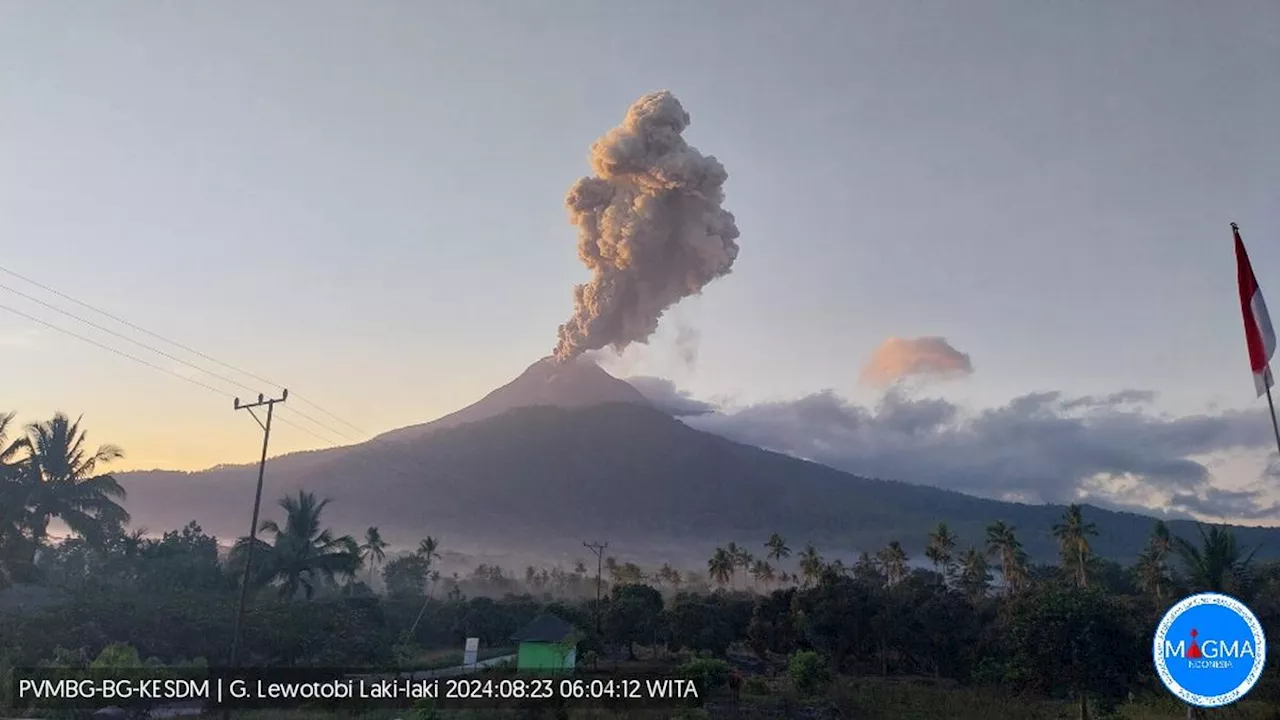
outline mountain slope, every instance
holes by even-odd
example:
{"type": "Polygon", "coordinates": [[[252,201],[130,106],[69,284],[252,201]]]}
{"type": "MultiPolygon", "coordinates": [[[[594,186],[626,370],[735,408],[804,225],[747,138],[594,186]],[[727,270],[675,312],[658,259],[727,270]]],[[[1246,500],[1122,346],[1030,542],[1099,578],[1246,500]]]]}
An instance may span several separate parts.
{"type": "MultiPolygon", "coordinates": [[[[367,453],[390,451],[376,443],[352,448],[301,473],[268,467],[266,502],[302,486],[335,501],[326,510],[327,521],[350,533],[376,524],[390,540],[408,545],[427,533],[443,536],[445,545],[468,552],[512,552],[527,557],[579,557],[583,540],[606,539],[621,557],[702,564],[711,548],[732,540],[758,550],[771,532],[782,532],[796,549],[810,540],[831,557],[879,548],[896,538],[917,558],[930,529],[943,520],[959,535],[962,548],[983,543],[986,524],[999,519],[1013,524],[1032,557],[1045,562],[1056,558],[1056,547],[1048,529],[1061,517],[1062,507],[1021,505],[981,499],[929,487],[860,478],[827,467],[736,443],[693,428],[640,403],[615,403],[572,410],[552,407],[519,408],[478,422],[441,429],[397,445],[401,473],[387,473],[384,463],[372,464],[367,453]]],[[[253,472],[245,468],[185,475],[157,473],[120,476],[130,494],[128,506],[140,523],[153,528],[177,527],[193,517],[223,537],[244,534],[252,500],[253,472]]],[[[1151,518],[1090,508],[1085,512],[1101,532],[1092,545],[1101,555],[1130,561],[1140,550],[1152,523],[1151,518]]],[[[1239,529],[1244,544],[1267,543],[1260,555],[1275,555],[1280,546],[1280,529],[1239,529]]],[[[1192,538],[1195,529],[1188,523],[1170,522],[1175,532],[1192,538]]]]}
{"type": "Polygon", "coordinates": [[[519,407],[544,406],[567,408],[581,408],[617,402],[649,405],[648,401],[632,386],[611,376],[593,362],[581,358],[561,365],[548,356],[533,364],[514,380],[494,390],[472,405],[433,421],[392,431],[379,436],[380,440],[398,441],[419,438],[430,432],[474,422],[497,416],[519,407]]]}

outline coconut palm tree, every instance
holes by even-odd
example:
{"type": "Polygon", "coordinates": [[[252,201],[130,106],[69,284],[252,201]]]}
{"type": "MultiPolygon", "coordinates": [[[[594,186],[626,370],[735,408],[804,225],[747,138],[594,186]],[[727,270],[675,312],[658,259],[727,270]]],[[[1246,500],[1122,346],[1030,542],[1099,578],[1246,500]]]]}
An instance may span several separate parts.
{"type": "Polygon", "coordinates": [[[1006,588],[1006,593],[1012,593],[1021,588],[1025,574],[1026,555],[1016,537],[1014,528],[1000,520],[987,527],[987,555],[999,558],[1001,572],[1006,588]]]}
{"type": "Polygon", "coordinates": [[[439,553],[439,543],[437,539],[431,536],[427,536],[420,541],[416,553],[425,563],[425,567],[429,570],[435,560],[442,557],[439,553]]]}
{"type": "Polygon", "coordinates": [[[1255,548],[1246,555],[1244,549],[1240,547],[1233,532],[1225,528],[1213,526],[1206,531],[1204,525],[1197,525],[1202,542],[1197,546],[1179,537],[1174,539],[1174,548],[1182,563],[1187,579],[1193,590],[1246,595],[1252,583],[1251,568],[1253,557],[1259,548],[1255,548]]]}
{"type": "Polygon", "coordinates": [[[29,467],[25,461],[26,438],[21,436],[9,441],[9,436],[15,417],[15,413],[0,413],[0,588],[12,582],[18,565],[22,564],[23,560],[34,555],[34,550],[28,552],[29,543],[26,531],[28,484],[24,475],[29,472],[29,467]]]}
{"type": "Polygon", "coordinates": [[[708,575],[717,584],[721,586],[732,581],[735,567],[734,557],[724,548],[717,548],[708,562],[708,575]]]}
{"type": "Polygon", "coordinates": [[[751,574],[757,583],[763,583],[767,589],[775,578],[775,574],[773,566],[765,560],[755,560],[751,569],[751,574]]]}
{"type": "Polygon", "coordinates": [[[905,577],[907,565],[907,555],[897,540],[891,542],[877,553],[878,564],[885,576],[889,586],[895,585],[905,577]]]}
{"type": "Polygon", "coordinates": [[[1140,556],[1136,567],[1139,583],[1144,591],[1153,594],[1158,601],[1163,600],[1165,591],[1171,587],[1172,580],[1167,558],[1175,551],[1173,539],[1164,521],[1158,520],[1154,526],[1146,548],[1140,556]]]}
{"type": "Polygon", "coordinates": [[[807,543],[799,555],[800,565],[800,571],[803,578],[803,585],[807,587],[812,582],[821,576],[825,563],[812,543],[807,543]]]}
{"type": "Polygon", "coordinates": [[[673,585],[673,579],[676,572],[672,566],[668,563],[664,563],[654,574],[653,578],[661,589],[669,585],[673,585]]]}
{"type": "Polygon", "coordinates": [[[929,541],[925,551],[926,558],[930,560],[938,571],[947,579],[951,577],[954,564],[954,552],[956,545],[956,540],[945,523],[939,523],[936,529],[929,534],[929,541]]]}
{"type": "MultiPolygon", "coordinates": [[[[23,471],[18,474],[25,506],[23,525],[34,547],[46,541],[49,522],[55,517],[92,545],[100,545],[111,531],[118,530],[129,521],[129,515],[118,502],[126,497],[125,491],[111,475],[99,472],[101,467],[123,457],[123,451],[115,445],[102,445],[90,453],[87,447],[87,433],[80,427],[80,418],[73,422],[65,414],[57,413],[50,421],[28,424],[26,437],[22,446],[28,454],[23,471]]],[[[8,452],[15,452],[10,444],[8,452]]]]}
{"type": "Polygon", "coordinates": [[[1097,535],[1096,524],[1083,521],[1081,506],[1073,503],[1065,511],[1062,523],[1055,524],[1052,529],[1052,534],[1058,539],[1064,565],[1072,574],[1079,587],[1088,587],[1087,569],[1091,556],[1091,550],[1088,537],[1097,535]]]}
{"type": "Polygon", "coordinates": [[[730,542],[726,548],[734,566],[735,573],[734,577],[736,577],[736,571],[740,569],[746,574],[749,570],[754,559],[750,553],[743,547],[738,546],[735,542],[730,542]]]}
{"type": "Polygon", "coordinates": [[[773,533],[765,544],[768,551],[765,558],[776,563],[780,563],[791,555],[791,549],[787,546],[785,538],[777,533],[773,533]]]}
{"type": "Polygon", "coordinates": [[[960,562],[960,585],[969,596],[974,599],[984,597],[989,587],[991,578],[988,566],[987,556],[976,548],[971,547],[967,551],[960,562]]]}
{"type": "MultiPolygon", "coordinates": [[[[330,529],[322,528],[321,515],[329,500],[319,500],[311,493],[300,491],[294,496],[287,496],[277,502],[286,514],[284,527],[272,520],[265,520],[259,530],[272,536],[270,543],[258,538],[254,555],[262,558],[256,580],[260,583],[277,583],[281,597],[292,599],[301,593],[309,600],[321,582],[332,582],[338,577],[352,577],[360,567],[360,546],[350,535],[335,537],[330,529]]],[[[240,539],[233,550],[233,562],[242,563],[250,541],[246,536],[240,539]]]]}
{"type": "Polygon", "coordinates": [[[364,544],[360,546],[361,560],[369,566],[369,585],[372,586],[372,577],[375,567],[382,564],[385,560],[386,555],[385,550],[388,546],[387,542],[382,538],[378,527],[370,526],[366,531],[364,544]]]}

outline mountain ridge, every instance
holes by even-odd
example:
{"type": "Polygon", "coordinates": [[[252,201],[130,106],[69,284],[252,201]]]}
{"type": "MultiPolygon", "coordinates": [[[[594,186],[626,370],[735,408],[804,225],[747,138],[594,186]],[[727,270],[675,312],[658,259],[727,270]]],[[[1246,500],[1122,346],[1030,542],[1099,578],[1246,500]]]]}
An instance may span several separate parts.
{"type": "MultiPolygon", "coordinates": [[[[389,473],[354,452],[336,454],[305,474],[269,465],[264,500],[270,518],[274,499],[303,488],[335,501],[326,509],[326,523],[353,534],[377,524],[385,537],[410,545],[424,534],[440,535],[447,546],[474,553],[524,553],[524,557],[576,558],[584,539],[608,538],[622,557],[703,564],[710,549],[729,541],[758,546],[774,531],[787,536],[795,549],[811,540],[827,557],[851,557],[859,551],[872,552],[895,539],[918,557],[932,528],[945,521],[965,546],[984,546],[986,525],[999,519],[1014,525],[1033,560],[1055,560],[1058,551],[1049,529],[1061,518],[1062,506],[1012,504],[901,481],[862,478],[819,464],[745,445],[693,428],[648,405],[620,401],[579,408],[531,406],[436,431],[402,443],[405,473],[389,473]]],[[[173,479],[164,474],[122,476],[135,518],[152,527],[176,527],[193,518],[219,536],[239,536],[250,509],[255,474],[244,468],[173,479]]],[[[1154,517],[1090,507],[1086,516],[1099,527],[1094,549],[1102,556],[1131,562],[1144,545],[1154,517]]],[[[1235,527],[1244,545],[1266,544],[1259,556],[1275,556],[1280,548],[1280,529],[1235,527]]],[[[1185,537],[1194,537],[1193,523],[1170,519],[1169,527],[1185,537]]],[[[386,450],[366,443],[364,451],[386,450]]]]}

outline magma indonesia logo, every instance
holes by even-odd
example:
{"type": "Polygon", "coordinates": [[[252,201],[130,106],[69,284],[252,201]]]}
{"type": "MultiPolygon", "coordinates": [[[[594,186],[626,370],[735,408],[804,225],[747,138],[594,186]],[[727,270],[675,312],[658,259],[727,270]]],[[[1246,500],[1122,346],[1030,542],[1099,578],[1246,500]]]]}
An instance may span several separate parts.
{"type": "Polygon", "coordinates": [[[1160,622],[1154,637],[1153,650],[1155,667],[1163,683],[1177,697],[1188,704],[1201,707],[1219,707],[1239,700],[1254,687],[1264,668],[1266,656],[1266,642],[1261,625],[1255,615],[1241,602],[1231,597],[1215,593],[1203,593],[1186,598],[1172,607],[1160,622]]]}

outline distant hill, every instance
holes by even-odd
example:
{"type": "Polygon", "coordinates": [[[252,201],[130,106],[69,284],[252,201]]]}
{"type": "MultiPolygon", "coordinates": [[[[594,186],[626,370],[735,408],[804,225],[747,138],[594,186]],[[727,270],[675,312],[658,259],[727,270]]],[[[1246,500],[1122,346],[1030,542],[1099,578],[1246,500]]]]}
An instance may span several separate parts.
{"type": "MultiPolygon", "coordinates": [[[[896,539],[918,559],[930,529],[943,520],[959,535],[962,547],[981,544],[987,523],[1000,519],[1013,525],[1033,559],[1052,562],[1058,556],[1050,530],[1064,508],[999,502],[908,483],[866,479],[696,430],[644,403],[623,402],[579,407],[518,407],[486,419],[399,436],[327,453],[306,462],[286,458],[268,463],[265,503],[302,486],[335,501],[326,512],[328,522],[353,534],[375,524],[391,542],[410,545],[427,533],[440,536],[446,547],[470,553],[512,554],[522,558],[581,558],[583,540],[608,539],[620,558],[704,567],[707,554],[716,546],[733,540],[759,552],[771,532],[783,533],[795,549],[812,540],[828,558],[875,550],[896,539]]],[[[194,473],[153,472],[121,474],[137,524],[156,529],[180,526],[194,517],[207,529],[227,538],[246,534],[256,468],[247,466],[194,473]]],[[[1088,507],[1085,516],[1099,527],[1093,548],[1106,557],[1130,562],[1142,548],[1153,519],[1088,507]]],[[[1237,528],[1239,539],[1247,545],[1263,544],[1260,556],[1280,556],[1280,529],[1237,528]]],[[[1174,533],[1193,538],[1194,524],[1172,520],[1174,533]]]]}

